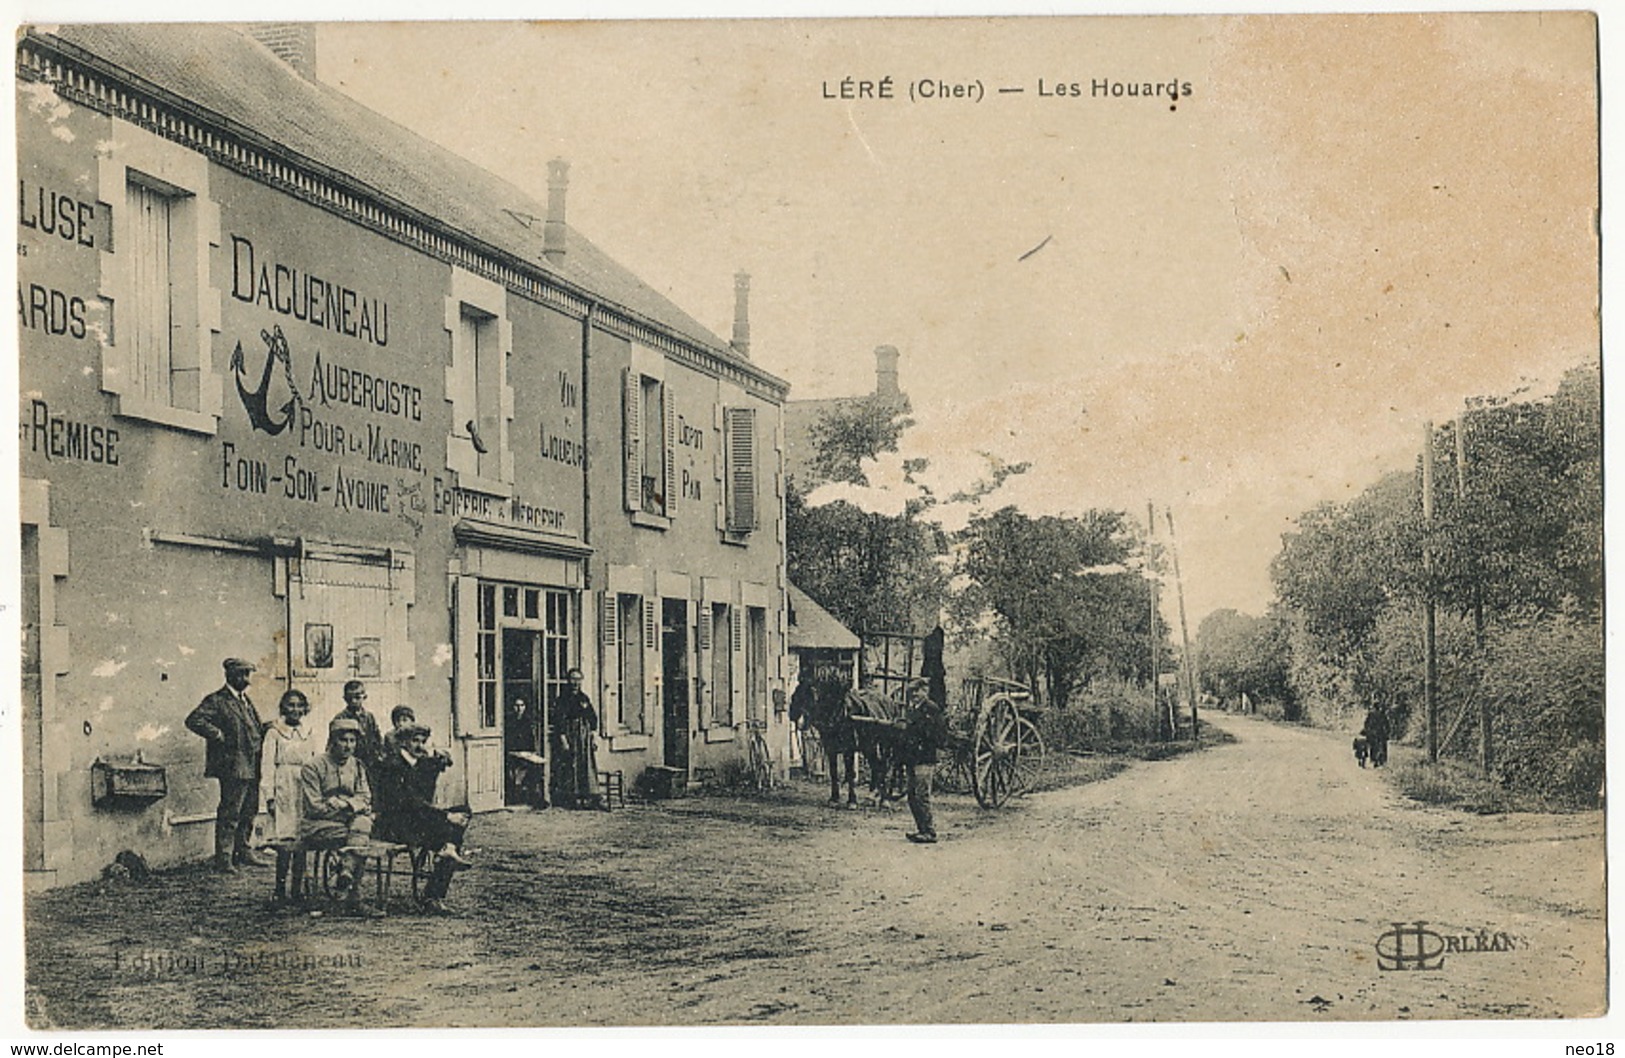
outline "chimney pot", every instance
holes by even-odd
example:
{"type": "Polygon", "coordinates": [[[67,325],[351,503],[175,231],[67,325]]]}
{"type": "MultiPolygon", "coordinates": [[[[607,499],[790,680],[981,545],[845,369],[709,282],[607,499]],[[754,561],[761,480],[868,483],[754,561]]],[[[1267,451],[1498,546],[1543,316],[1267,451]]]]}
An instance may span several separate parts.
{"type": "Polygon", "coordinates": [[[316,80],[316,53],[315,24],[308,22],[256,22],[247,24],[244,28],[248,34],[307,80],[316,80]]]}
{"type": "Polygon", "coordinates": [[[748,359],[750,346],[749,309],[749,299],[750,277],[748,273],[741,271],[735,274],[735,310],[731,348],[740,356],[748,359]]]}
{"type": "Polygon", "coordinates": [[[898,363],[900,356],[898,349],[891,345],[880,345],[875,348],[876,368],[876,394],[885,397],[900,397],[898,377],[898,363]]]}
{"type": "Polygon", "coordinates": [[[548,162],[548,203],[543,232],[543,250],[545,258],[554,263],[562,261],[566,253],[567,244],[566,203],[569,180],[569,163],[560,157],[548,162]]]}

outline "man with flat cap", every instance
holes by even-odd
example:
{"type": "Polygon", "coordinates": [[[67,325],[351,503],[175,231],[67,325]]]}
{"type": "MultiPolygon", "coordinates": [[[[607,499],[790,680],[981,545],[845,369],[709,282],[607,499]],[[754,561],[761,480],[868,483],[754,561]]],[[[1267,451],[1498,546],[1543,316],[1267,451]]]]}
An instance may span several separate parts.
{"type": "Polygon", "coordinates": [[[214,869],[223,873],[234,873],[238,866],[265,866],[271,862],[253,852],[250,843],[259,806],[258,790],[261,747],[266,728],[246,690],[255,665],[235,656],[224,660],[225,686],[206,696],[185,720],[187,728],[207,740],[205,776],[216,778],[219,784],[219,803],[216,815],[214,869]]]}

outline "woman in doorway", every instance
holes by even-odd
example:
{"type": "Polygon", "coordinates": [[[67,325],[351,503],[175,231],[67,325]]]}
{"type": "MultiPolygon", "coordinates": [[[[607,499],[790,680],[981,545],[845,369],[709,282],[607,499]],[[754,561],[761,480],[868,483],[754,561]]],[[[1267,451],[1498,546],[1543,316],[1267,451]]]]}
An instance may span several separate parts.
{"type": "Polygon", "coordinates": [[[589,697],[582,690],[583,675],[580,669],[572,668],[567,674],[568,685],[559,695],[554,705],[553,728],[554,767],[552,774],[553,798],[555,804],[566,807],[597,808],[601,805],[596,767],[595,738],[598,719],[589,697]]]}

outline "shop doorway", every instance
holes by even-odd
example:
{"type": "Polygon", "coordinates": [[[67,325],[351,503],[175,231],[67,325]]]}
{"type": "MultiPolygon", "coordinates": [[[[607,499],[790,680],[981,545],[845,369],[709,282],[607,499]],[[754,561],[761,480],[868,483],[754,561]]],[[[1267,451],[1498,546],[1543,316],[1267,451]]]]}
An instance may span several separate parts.
{"type": "Polygon", "coordinates": [[[662,706],[663,762],[665,766],[681,770],[686,776],[689,764],[690,717],[689,642],[688,601],[679,599],[664,599],[662,603],[662,706]]]}
{"type": "Polygon", "coordinates": [[[532,629],[506,627],[501,630],[502,682],[501,695],[504,706],[504,750],[507,763],[504,803],[545,806],[549,778],[546,745],[547,719],[541,633],[532,629]]]}
{"type": "Polygon", "coordinates": [[[550,720],[556,700],[567,683],[566,674],[575,663],[575,601],[571,591],[482,582],[481,622],[491,628],[480,635],[480,650],[494,653],[488,670],[484,657],[480,659],[481,672],[493,673],[495,697],[499,703],[503,757],[503,804],[546,807],[551,780],[550,720]]]}

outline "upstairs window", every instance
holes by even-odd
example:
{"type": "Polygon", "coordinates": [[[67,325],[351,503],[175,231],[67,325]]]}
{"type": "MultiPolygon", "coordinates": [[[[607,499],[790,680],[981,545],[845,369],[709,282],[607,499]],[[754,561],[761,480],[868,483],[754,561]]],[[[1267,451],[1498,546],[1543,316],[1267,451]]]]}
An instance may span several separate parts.
{"type": "Polygon", "coordinates": [[[210,198],[208,164],[203,156],[125,122],[115,121],[110,146],[98,160],[97,178],[103,199],[112,204],[110,252],[101,254],[99,294],[110,309],[101,336],[103,343],[101,389],[115,396],[117,414],[180,429],[213,435],[222,411],[221,376],[213,369],[214,337],[219,330],[220,295],[210,274],[211,249],[219,243],[219,208],[210,198]]]}
{"type": "Polygon", "coordinates": [[[173,349],[175,317],[172,288],[171,251],[171,206],[180,196],[131,178],[127,182],[128,238],[123,250],[129,257],[129,295],[124,316],[125,332],[136,391],[144,401],[165,406],[187,406],[176,401],[173,349]]]}
{"type": "Polygon", "coordinates": [[[450,335],[450,363],[446,370],[446,390],[453,407],[447,446],[447,467],[458,473],[460,486],[499,495],[510,493],[515,470],[509,441],[514,410],[514,393],[508,382],[508,368],[512,345],[512,328],[506,314],[506,290],[498,284],[460,269],[453,269],[451,295],[446,299],[445,326],[450,335]]]}
{"type": "Polygon", "coordinates": [[[624,378],[625,473],[624,501],[627,511],[657,519],[671,519],[676,507],[675,456],[676,418],[663,381],[629,367],[624,378]]]}
{"type": "Polygon", "coordinates": [[[473,393],[472,414],[463,425],[474,450],[478,477],[503,481],[501,441],[504,433],[502,417],[502,389],[505,383],[505,358],[497,338],[496,317],[466,304],[461,307],[460,318],[461,339],[469,354],[473,393]]]}
{"type": "Polygon", "coordinates": [[[756,409],[747,407],[725,408],[724,422],[726,530],[730,534],[739,535],[748,534],[759,527],[756,421],[756,409]]]}

